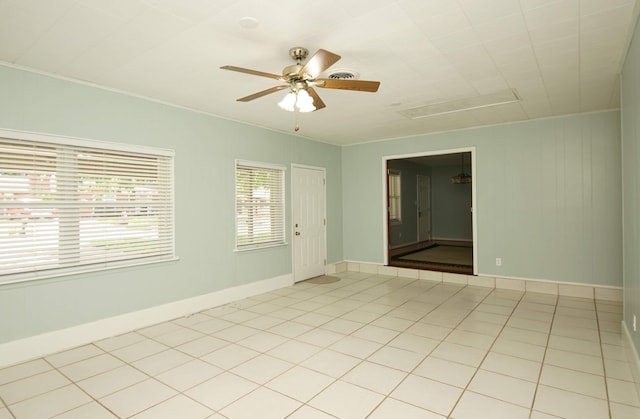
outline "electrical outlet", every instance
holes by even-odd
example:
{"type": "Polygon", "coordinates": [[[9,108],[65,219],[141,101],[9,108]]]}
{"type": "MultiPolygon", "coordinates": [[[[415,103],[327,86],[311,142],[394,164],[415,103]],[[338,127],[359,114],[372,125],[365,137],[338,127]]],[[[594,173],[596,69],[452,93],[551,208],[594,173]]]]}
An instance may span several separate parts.
{"type": "Polygon", "coordinates": [[[500,258],[496,258],[496,262],[495,260],[496,266],[502,266],[502,259],[500,258]]]}
{"type": "Polygon", "coordinates": [[[635,332],[637,331],[637,327],[636,316],[634,313],[633,318],[633,331],[635,332]]]}

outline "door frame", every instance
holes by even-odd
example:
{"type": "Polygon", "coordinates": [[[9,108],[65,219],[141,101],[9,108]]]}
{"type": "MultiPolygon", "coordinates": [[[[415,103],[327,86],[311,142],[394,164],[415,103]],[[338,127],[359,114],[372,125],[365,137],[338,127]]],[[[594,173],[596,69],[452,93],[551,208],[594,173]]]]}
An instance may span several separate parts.
{"type": "Polygon", "coordinates": [[[304,280],[302,279],[298,280],[295,276],[295,262],[296,264],[295,255],[295,239],[294,235],[295,229],[294,199],[295,187],[294,176],[295,168],[307,169],[312,170],[317,170],[322,172],[324,181],[323,186],[323,212],[324,224],[323,228],[324,258],[325,272],[326,274],[327,256],[327,250],[328,246],[327,241],[327,203],[326,196],[327,198],[326,187],[326,168],[317,166],[292,163],[291,166],[291,179],[290,177],[291,193],[290,205],[291,209],[290,227],[291,235],[291,253],[292,257],[291,264],[293,281],[294,283],[304,280]]]}
{"type": "Polygon", "coordinates": [[[388,195],[387,174],[388,160],[440,155],[471,152],[471,174],[473,180],[471,184],[472,194],[472,225],[473,247],[473,275],[478,275],[478,270],[477,221],[477,195],[476,191],[477,187],[476,164],[476,146],[451,149],[447,149],[385,156],[382,156],[381,166],[382,180],[382,203],[381,208],[383,237],[382,248],[383,250],[384,266],[389,266],[389,233],[388,210],[388,195]]]}
{"type": "MultiPolygon", "coordinates": [[[[419,203],[420,189],[420,178],[427,178],[427,188],[426,199],[428,203],[428,223],[427,227],[428,229],[427,240],[431,240],[432,231],[431,214],[431,176],[424,175],[418,174],[416,177],[416,194],[417,200],[419,203]]],[[[420,233],[420,211],[417,204],[416,209],[417,213],[418,211],[417,218],[418,221],[417,226],[417,232],[416,236],[418,242],[422,242],[420,233]]]]}

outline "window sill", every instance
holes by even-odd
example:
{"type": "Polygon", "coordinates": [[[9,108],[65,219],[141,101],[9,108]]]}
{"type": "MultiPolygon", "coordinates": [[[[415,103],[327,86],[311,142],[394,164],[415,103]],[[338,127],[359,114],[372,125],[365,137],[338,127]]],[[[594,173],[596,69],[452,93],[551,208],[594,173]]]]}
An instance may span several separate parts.
{"type": "Polygon", "coordinates": [[[238,248],[237,247],[232,251],[237,252],[243,252],[255,250],[267,249],[277,247],[288,246],[288,242],[284,242],[280,243],[281,242],[277,243],[260,245],[255,245],[238,248]]]}

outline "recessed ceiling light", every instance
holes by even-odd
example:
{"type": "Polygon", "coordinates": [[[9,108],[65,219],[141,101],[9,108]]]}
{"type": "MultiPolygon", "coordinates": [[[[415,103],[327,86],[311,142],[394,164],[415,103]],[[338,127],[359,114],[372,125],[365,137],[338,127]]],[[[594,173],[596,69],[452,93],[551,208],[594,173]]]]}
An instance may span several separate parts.
{"type": "Polygon", "coordinates": [[[249,29],[253,29],[258,27],[259,26],[259,22],[256,18],[250,17],[244,17],[239,20],[239,24],[242,28],[249,29]]]}

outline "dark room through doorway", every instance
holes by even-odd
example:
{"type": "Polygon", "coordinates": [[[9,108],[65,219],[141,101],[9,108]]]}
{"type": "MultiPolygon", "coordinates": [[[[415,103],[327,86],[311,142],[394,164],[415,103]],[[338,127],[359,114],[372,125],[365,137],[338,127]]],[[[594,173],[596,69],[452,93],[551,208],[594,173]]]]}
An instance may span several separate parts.
{"type": "Polygon", "coordinates": [[[443,154],[397,158],[391,158],[386,161],[387,185],[387,258],[389,266],[467,274],[474,274],[473,181],[472,151],[464,151],[443,154]]]}

